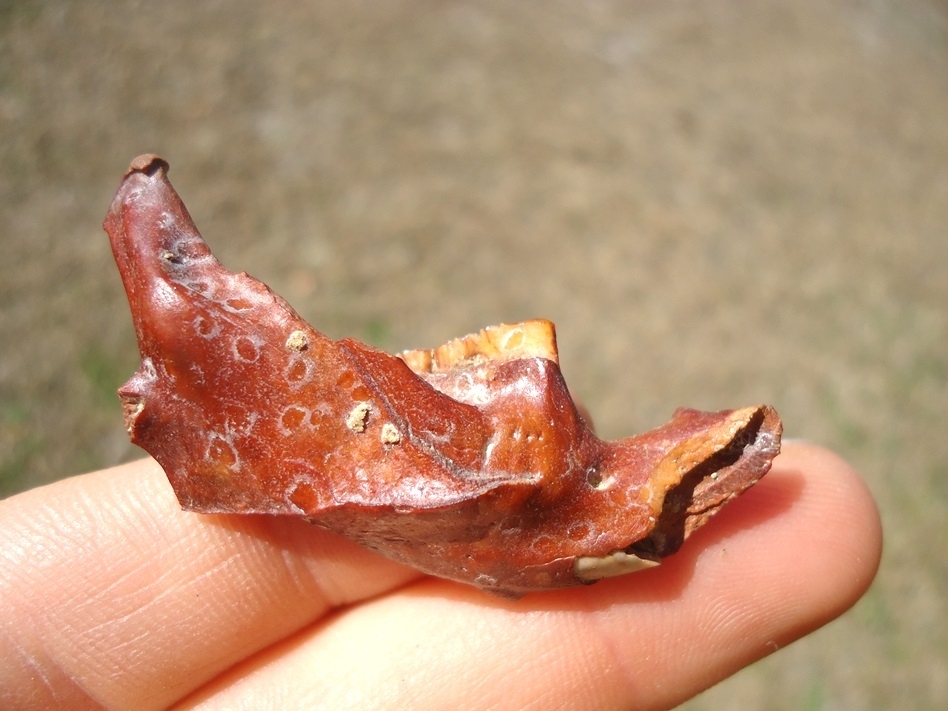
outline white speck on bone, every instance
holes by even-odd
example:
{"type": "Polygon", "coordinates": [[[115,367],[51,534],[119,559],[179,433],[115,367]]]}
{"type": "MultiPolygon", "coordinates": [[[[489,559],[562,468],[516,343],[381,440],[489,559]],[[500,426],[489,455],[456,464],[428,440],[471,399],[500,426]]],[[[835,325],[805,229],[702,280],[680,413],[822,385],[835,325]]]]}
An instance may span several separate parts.
{"type": "Polygon", "coordinates": [[[289,336],[286,341],[286,347],[293,351],[300,352],[306,349],[308,345],[308,339],[305,333],[299,330],[294,330],[289,336]]]}
{"type": "Polygon", "coordinates": [[[143,399],[135,402],[133,407],[130,408],[126,405],[125,421],[126,425],[126,430],[131,436],[133,433],[135,422],[144,409],[145,404],[143,399]]]}
{"type": "Polygon", "coordinates": [[[381,433],[381,441],[386,444],[396,444],[400,442],[401,436],[397,428],[392,423],[386,423],[382,426],[381,433]]]}
{"type": "Polygon", "coordinates": [[[361,402],[356,404],[350,412],[346,420],[346,426],[354,432],[360,433],[364,431],[370,408],[369,402],[361,402]]]}

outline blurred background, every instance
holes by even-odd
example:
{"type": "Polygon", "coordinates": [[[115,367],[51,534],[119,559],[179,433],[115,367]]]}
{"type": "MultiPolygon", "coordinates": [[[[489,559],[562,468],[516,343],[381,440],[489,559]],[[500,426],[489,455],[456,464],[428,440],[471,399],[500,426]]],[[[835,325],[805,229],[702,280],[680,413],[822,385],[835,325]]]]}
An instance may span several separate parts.
{"type": "MultiPolygon", "coordinates": [[[[171,178],[215,253],[233,271],[247,270],[282,294],[314,325],[335,338],[350,334],[389,350],[431,346],[497,322],[543,317],[556,321],[564,373],[574,393],[589,405],[601,433],[612,438],[658,426],[679,405],[717,409],[767,402],[777,406],[789,435],[829,445],[858,467],[881,504],[887,546],[880,576],[865,598],[846,616],[686,704],[686,709],[935,709],[948,697],[948,625],[945,621],[948,533],[948,233],[948,6],[941,0],[702,2],[138,2],[0,1],[0,495],[142,456],[128,443],[115,390],[138,366],[137,352],[126,302],[100,221],[131,157],[157,151],[172,163],[171,178]]],[[[848,522],[825,521],[827,538],[848,522]]]]}

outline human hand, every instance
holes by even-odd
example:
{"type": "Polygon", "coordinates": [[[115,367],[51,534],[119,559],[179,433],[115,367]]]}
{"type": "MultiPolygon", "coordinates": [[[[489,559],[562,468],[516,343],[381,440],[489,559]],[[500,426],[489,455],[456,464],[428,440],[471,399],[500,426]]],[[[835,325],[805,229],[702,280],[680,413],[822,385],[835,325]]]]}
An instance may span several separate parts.
{"type": "Polygon", "coordinates": [[[771,472],[656,568],[584,587],[533,594],[511,602],[456,583],[425,577],[298,519],[258,516],[182,513],[161,469],[150,459],[58,482],[0,501],[0,707],[7,709],[87,708],[182,709],[344,708],[647,709],[671,707],[838,616],[859,598],[873,578],[881,551],[881,529],[875,505],[858,475],[833,454],[811,445],[786,443],[771,472]]]}

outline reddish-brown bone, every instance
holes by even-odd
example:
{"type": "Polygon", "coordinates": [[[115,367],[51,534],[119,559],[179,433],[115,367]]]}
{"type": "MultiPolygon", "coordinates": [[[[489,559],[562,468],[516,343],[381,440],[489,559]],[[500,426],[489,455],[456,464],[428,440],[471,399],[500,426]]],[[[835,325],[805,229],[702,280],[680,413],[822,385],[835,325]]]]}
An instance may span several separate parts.
{"type": "Polygon", "coordinates": [[[774,410],[766,405],[713,413],[679,409],[668,424],[638,436],[607,443],[594,436],[573,404],[558,365],[552,324],[543,320],[493,327],[433,350],[391,356],[349,338],[334,342],[304,322],[285,301],[248,275],[230,273],[213,257],[166,177],[168,165],[159,156],[145,155],[133,160],[104,221],[129,300],[142,358],[141,367],[119,391],[130,436],[162,465],[183,508],[203,512],[299,515],[427,573],[469,583],[505,595],[579,584],[655,562],[672,553],[719,508],[763,477],[779,450],[781,424],[774,410]]]}

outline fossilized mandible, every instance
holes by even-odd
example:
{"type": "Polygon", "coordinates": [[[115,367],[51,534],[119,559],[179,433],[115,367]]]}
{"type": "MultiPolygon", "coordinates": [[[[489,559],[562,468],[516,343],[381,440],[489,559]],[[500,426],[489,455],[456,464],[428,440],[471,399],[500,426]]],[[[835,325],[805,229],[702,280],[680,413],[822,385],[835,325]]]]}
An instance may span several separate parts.
{"type": "Polygon", "coordinates": [[[560,372],[552,323],[540,320],[492,327],[429,351],[410,351],[394,357],[351,339],[333,341],[304,322],[285,301],[248,275],[230,273],[213,257],[167,178],[168,163],[150,154],[134,159],[104,220],[128,297],[142,358],[139,370],[119,390],[130,437],[161,463],[182,506],[190,511],[298,515],[423,571],[508,595],[579,584],[649,565],[678,550],[683,541],[723,505],[763,477],[779,450],[781,423],[768,405],[711,413],[679,408],[669,423],[644,434],[612,442],[598,440],[576,410],[560,372]]]}

